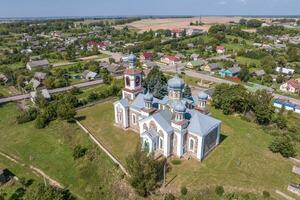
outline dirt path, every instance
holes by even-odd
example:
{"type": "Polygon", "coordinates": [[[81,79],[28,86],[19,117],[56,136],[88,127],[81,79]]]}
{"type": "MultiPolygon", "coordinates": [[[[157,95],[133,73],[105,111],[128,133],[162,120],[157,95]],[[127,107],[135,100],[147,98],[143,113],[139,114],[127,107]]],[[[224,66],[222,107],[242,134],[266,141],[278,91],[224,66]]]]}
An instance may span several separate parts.
{"type": "MultiPolygon", "coordinates": [[[[64,188],[63,185],[49,176],[44,172],[40,169],[31,165],[29,165],[29,167],[33,173],[39,176],[41,176],[47,180],[51,186],[57,187],[62,189],[64,188]]],[[[17,160],[11,156],[5,153],[1,152],[0,151],[0,155],[19,165],[23,166],[21,167],[26,167],[26,164],[21,162],[17,160]]],[[[15,155],[14,157],[16,157],[15,155]]]]}

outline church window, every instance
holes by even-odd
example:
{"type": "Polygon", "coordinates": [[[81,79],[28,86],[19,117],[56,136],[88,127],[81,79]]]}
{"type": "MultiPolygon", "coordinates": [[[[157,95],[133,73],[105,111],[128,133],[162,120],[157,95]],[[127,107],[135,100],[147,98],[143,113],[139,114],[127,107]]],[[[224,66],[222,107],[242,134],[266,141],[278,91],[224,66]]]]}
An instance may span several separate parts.
{"type": "Polygon", "coordinates": [[[152,120],[150,123],[150,128],[148,129],[152,130],[157,131],[157,128],[154,122],[152,120]]]}
{"type": "Polygon", "coordinates": [[[136,115],[134,114],[132,114],[132,122],[135,126],[136,124],[136,115]]]}
{"type": "Polygon", "coordinates": [[[190,138],[189,141],[189,150],[193,152],[194,152],[195,148],[195,140],[192,138],[190,138]]]}
{"type": "Polygon", "coordinates": [[[159,140],[159,148],[162,149],[163,149],[163,138],[160,137],[159,140]]]}
{"type": "Polygon", "coordinates": [[[146,123],[143,124],[143,129],[144,131],[148,131],[148,128],[146,123]]]}

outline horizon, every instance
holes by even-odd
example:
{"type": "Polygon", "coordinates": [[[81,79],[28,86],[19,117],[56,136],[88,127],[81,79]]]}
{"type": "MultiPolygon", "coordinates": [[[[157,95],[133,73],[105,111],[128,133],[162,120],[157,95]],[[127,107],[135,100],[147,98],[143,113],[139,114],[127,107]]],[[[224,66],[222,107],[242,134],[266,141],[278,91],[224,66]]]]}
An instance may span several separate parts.
{"type": "Polygon", "coordinates": [[[266,0],[262,2],[259,0],[218,0],[214,1],[206,0],[187,0],[183,1],[179,0],[153,0],[149,1],[129,0],[113,0],[100,2],[96,0],[87,0],[83,2],[78,0],[68,0],[61,2],[58,0],[47,1],[31,0],[24,1],[18,0],[11,0],[7,2],[0,3],[0,18],[55,18],[63,17],[67,18],[74,17],[107,17],[120,16],[124,17],[133,16],[299,16],[300,14],[299,10],[300,2],[296,0],[287,0],[283,1],[277,0],[266,0]]]}

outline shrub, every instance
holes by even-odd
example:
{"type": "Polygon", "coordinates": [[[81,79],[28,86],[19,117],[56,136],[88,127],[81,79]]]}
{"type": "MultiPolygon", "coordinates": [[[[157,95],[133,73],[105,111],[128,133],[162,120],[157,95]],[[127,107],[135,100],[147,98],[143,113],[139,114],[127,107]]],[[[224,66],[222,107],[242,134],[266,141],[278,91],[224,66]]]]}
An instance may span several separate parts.
{"type": "Polygon", "coordinates": [[[35,108],[31,108],[28,111],[24,112],[23,112],[19,115],[17,117],[17,123],[20,124],[35,120],[37,116],[37,110],[35,108]]]}
{"type": "Polygon", "coordinates": [[[171,162],[173,165],[177,165],[181,164],[181,160],[177,159],[173,159],[175,160],[171,160],[171,162]]]}
{"type": "Polygon", "coordinates": [[[263,191],[263,197],[266,199],[270,198],[270,193],[267,191],[263,191]]]}
{"type": "Polygon", "coordinates": [[[75,160],[82,157],[86,154],[87,150],[88,149],[81,146],[82,145],[79,145],[75,146],[75,147],[73,151],[73,156],[74,160],[75,160]]]}
{"type": "Polygon", "coordinates": [[[295,157],[296,155],[296,151],[293,144],[290,142],[289,138],[285,137],[276,137],[271,143],[269,147],[270,150],[274,153],[279,153],[284,157],[295,157]]]}
{"type": "Polygon", "coordinates": [[[35,127],[39,129],[40,129],[44,128],[47,124],[47,121],[45,117],[41,115],[39,115],[36,119],[35,123],[35,127]]]}
{"type": "Polygon", "coordinates": [[[175,200],[175,196],[173,194],[169,193],[167,193],[164,198],[164,200],[175,200]]]}
{"type": "Polygon", "coordinates": [[[215,192],[218,196],[222,196],[224,193],[225,192],[223,186],[218,186],[215,188],[215,192]]]}
{"type": "Polygon", "coordinates": [[[186,195],[188,191],[186,187],[184,186],[182,186],[181,189],[181,193],[182,195],[186,195]]]}

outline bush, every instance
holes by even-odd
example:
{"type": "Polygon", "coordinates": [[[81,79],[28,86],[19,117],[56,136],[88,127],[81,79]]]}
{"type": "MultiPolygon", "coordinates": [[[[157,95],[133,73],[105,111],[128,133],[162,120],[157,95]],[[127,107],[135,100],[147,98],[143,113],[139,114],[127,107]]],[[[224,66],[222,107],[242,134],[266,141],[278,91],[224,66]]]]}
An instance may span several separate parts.
{"type": "Polygon", "coordinates": [[[177,165],[181,164],[182,161],[178,159],[173,159],[175,160],[171,160],[171,162],[173,165],[177,165]]]}
{"type": "Polygon", "coordinates": [[[288,158],[289,157],[295,157],[296,155],[296,151],[293,144],[291,143],[289,138],[285,137],[276,137],[271,143],[269,147],[270,150],[274,153],[279,153],[284,157],[288,158]]]}
{"type": "Polygon", "coordinates": [[[35,108],[31,108],[28,111],[24,112],[23,112],[19,115],[17,117],[17,123],[20,124],[35,120],[37,116],[37,110],[35,108]]]}
{"type": "Polygon", "coordinates": [[[169,193],[167,193],[164,198],[164,200],[175,200],[175,196],[173,194],[169,193]]]}
{"type": "Polygon", "coordinates": [[[263,191],[263,197],[266,199],[270,198],[270,193],[267,191],[263,191]]]}
{"type": "Polygon", "coordinates": [[[215,188],[215,192],[218,196],[222,196],[224,193],[225,192],[223,186],[218,186],[215,188]]]}
{"type": "Polygon", "coordinates": [[[41,129],[45,127],[46,127],[47,123],[47,121],[45,117],[41,115],[39,115],[36,119],[35,123],[35,127],[39,129],[41,129]]]}
{"type": "Polygon", "coordinates": [[[182,195],[186,195],[188,191],[186,187],[184,186],[182,186],[181,189],[181,193],[182,195]]]}
{"type": "Polygon", "coordinates": [[[86,154],[87,150],[88,149],[81,146],[82,145],[78,145],[74,148],[73,152],[73,156],[74,160],[75,160],[82,157],[86,154]]]}

